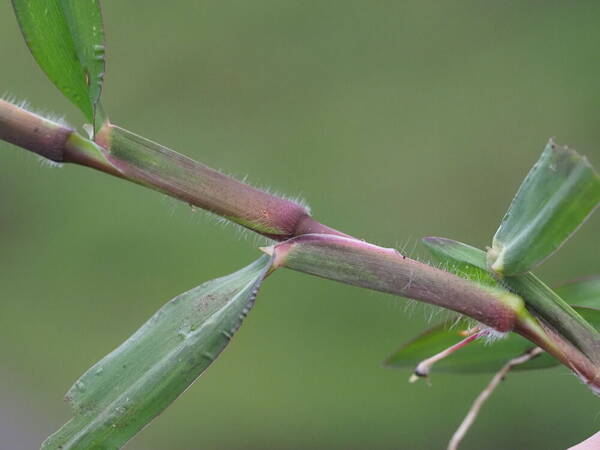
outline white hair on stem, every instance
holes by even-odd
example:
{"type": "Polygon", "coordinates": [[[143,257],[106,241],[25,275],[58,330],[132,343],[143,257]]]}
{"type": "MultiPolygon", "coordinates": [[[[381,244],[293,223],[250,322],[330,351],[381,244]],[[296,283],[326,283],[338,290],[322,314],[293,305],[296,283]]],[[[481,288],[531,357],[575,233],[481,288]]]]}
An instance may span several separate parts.
{"type": "MultiPolygon", "coordinates": [[[[31,106],[30,102],[24,99],[19,100],[16,95],[7,92],[0,96],[1,99],[33,114],[47,120],[66,128],[72,129],[71,125],[67,123],[63,116],[58,115],[54,113],[38,110],[40,109],[35,109],[31,106]]],[[[53,168],[61,168],[64,164],[46,158],[37,154],[40,165],[53,168]]]]}
{"type": "Polygon", "coordinates": [[[65,165],[62,163],[51,160],[37,154],[40,165],[52,168],[61,168],[65,165]]]}
{"type": "Polygon", "coordinates": [[[490,345],[500,340],[507,338],[509,334],[508,332],[501,332],[487,326],[481,336],[482,339],[486,345],[490,345]]]}
{"type": "Polygon", "coordinates": [[[1,99],[18,107],[38,116],[55,123],[66,128],[72,129],[75,128],[65,120],[64,116],[51,112],[32,107],[29,101],[23,99],[19,100],[16,95],[7,92],[0,96],[0,100],[1,99]]]}
{"type": "Polygon", "coordinates": [[[297,205],[306,211],[311,216],[311,207],[302,195],[289,195],[282,192],[276,189],[252,183],[249,179],[249,175],[245,175],[241,177],[236,176],[235,174],[230,173],[219,170],[222,173],[233,178],[251,186],[261,191],[274,196],[291,202],[297,205]]]}
{"type": "MultiPolygon", "coordinates": [[[[195,223],[204,223],[221,226],[232,230],[239,241],[249,241],[255,246],[267,246],[273,244],[273,240],[266,237],[232,221],[216,214],[190,204],[187,204],[187,211],[191,211],[195,223]]],[[[179,204],[180,205],[184,205],[181,202],[168,196],[165,196],[168,200],[173,202],[172,215],[179,204]]]]}

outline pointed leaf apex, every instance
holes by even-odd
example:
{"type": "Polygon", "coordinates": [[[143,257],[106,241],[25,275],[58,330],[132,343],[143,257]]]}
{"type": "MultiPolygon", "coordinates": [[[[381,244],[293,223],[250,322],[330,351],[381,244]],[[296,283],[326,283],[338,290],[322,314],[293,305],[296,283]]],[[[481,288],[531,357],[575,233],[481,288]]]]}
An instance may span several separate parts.
{"type": "Polygon", "coordinates": [[[587,159],[568,147],[558,146],[551,138],[539,159],[530,171],[517,192],[494,237],[492,248],[488,253],[488,264],[493,271],[504,276],[510,276],[524,273],[534,268],[556,251],[590,215],[600,202],[600,178],[587,159]]]}

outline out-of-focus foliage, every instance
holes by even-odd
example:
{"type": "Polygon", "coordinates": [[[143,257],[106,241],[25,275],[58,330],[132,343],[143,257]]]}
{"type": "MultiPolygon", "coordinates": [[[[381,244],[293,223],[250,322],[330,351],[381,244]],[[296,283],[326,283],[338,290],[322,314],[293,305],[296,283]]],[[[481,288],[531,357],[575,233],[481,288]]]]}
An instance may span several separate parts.
{"type": "Polygon", "coordinates": [[[571,304],[600,308],[600,275],[596,276],[593,276],[563,284],[556,288],[555,291],[563,298],[571,304]]]}

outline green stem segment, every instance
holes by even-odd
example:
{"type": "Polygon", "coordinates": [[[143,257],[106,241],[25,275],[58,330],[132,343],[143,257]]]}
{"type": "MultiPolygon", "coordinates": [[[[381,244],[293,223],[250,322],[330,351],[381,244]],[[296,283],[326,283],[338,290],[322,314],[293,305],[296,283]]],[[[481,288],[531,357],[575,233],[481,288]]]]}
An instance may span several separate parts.
{"type": "Polygon", "coordinates": [[[600,396],[600,367],[595,363],[584,353],[567,339],[542,320],[537,320],[532,317],[525,320],[518,320],[514,331],[520,334],[536,344],[551,354],[575,373],[595,394],[600,396]]]}
{"type": "Polygon", "coordinates": [[[159,191],[219,215],[275,240],[290,240],[265,250],[275,255],[275,266],[283,265],[297,270],[346,283],[412,298],[459,312],[500,331],[517,331],[547,350],[571,368],[597,391],[599,383],[597,367],[564,337],[529,316],[520,298],[502,290],[480,286],[449,273],[407,258],[396,251],[359,241],[314,220],[302,206],[259,190],[155,143],[106,122],[96,135],[96,143],[86,139],[69,128],[53,122],[0,99],[0,138],[56,162],[84,165],[159,191]]]}
{"type": "Polygon", "coordinates": [[[509,289],[526,299],[529,307],[537,316],[542,318],[548,325],[567,340],[573,344],[593,361],[600,366],[600,344],[598,340],[598,331],[584,319],[568,304],[532,273],[529,272],[518,276],[506,277],[501,280],[509,289]]]}
{"type": "Polygon", "coordinates": [[[547,351],[573,370],[587,384],[596,392],[600,392],[600,368],[578,348],[549,326],[532,316],[521,298],[503,289],[490,287],[478,284],[413,260],[392,249],[383,248],[355,239],[329,235],[317,235],[313,234],[298,237],[262,250],[274,256],[274,267],[280,266],[353,285],[411,298],[456,311],[502,332],[511,331],[519,333],[547,351]]]}
{"type": "Polygon", "coordinates": [[[72,131],[68,128],[26,110],[6,101],[0,99],[0,139],[4,140],[18,146],[29,150],[55,162],[64,162],[64,146],[72,131]]]}
{"type": "Polygon", "coordinates": [[[165,193],[226,218],[245,227],[271,238],[281,240],[309,232],[342,234],[313,220],[306,209],[294,202],[274,196],[235,179],[156,143],[116,126],[107,123],[96,136],[96,142],[107,151],[107,158],[113,166],[117,168],[124,178],[165,193]]]}
{"type": "Polygon", "coordinates": [[[394,249],[384,248],[351,238],[329,235],[307,234],[262,250],[274,255],[274,266],[284,266],[292,269],[348,284],[411,298],[459,312],[502,332],[513,330],[519,313],[525,309],[523,302],[520,298],[504,290],[485,287],[406,257],[394,249]]]}
{"type": "Polygon", "coordinates": [[[308,233],[345,235],[314,220],[306,209],[294,202],[274,196],[235,179],[169,149],[107,122],[96,135],[96,144],[66,127],[55,123],[8,102],[0,100],[0,139],[4,140],[29,150],[53,161],[64,163],[74,163],[87,166],[159,191],[219,215],[272,239],[281,240],[308,233]]]}

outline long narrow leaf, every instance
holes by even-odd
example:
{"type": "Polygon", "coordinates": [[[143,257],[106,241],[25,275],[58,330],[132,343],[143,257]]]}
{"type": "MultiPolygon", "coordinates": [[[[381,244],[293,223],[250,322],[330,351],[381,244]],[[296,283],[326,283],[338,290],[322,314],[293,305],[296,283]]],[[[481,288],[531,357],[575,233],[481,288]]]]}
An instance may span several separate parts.
{"type": "Polygon", "coordinates": [[[595,276],[584,279],[564,284],[555,288],[555,291],[566,301],[571,304],[591,307],[600,308],[600,276],[595,276]]]}
{"type": "Polygon", "coordinates": [[[91,448],[114,449],[119,448],[176,399],[215,359],[226,346],[252,305],[262,280],[271,266],[271,258],[264,256],[251,265],[231,275],[207,282],[175,298],[164,306],[124,343],[92,367],[76,382],[66,395],[74,410],[74,417],[43,444],[43,449],[86,449],[91,448]]]}
{"type": "Polygon", "coordinates": [[[586,306],[573,306],[574,309],[589,323],[600,333],[600,309],[592,307],[586,306]]]}
{"type": "Polygon", "coordinates": [[[81,110],[91,123],[94,118],[94,110],[100,96],[105,68],[104,47],[104,33],[99,0],[11,0],[22,32],[26,42],[34,57],[42,69],[63,94],[81,110]]]}
{"type": "Polygon", "coordinates": [[[558,249],[585,220],[600,203],[600,178],[586,159],[573,150],[558,146],[551,140],[540,157],[523,182],[493,239],[493,245],[488,254],[491,268],[496,272],[505,276],[520,274],[531,270],[558,249]]]}

